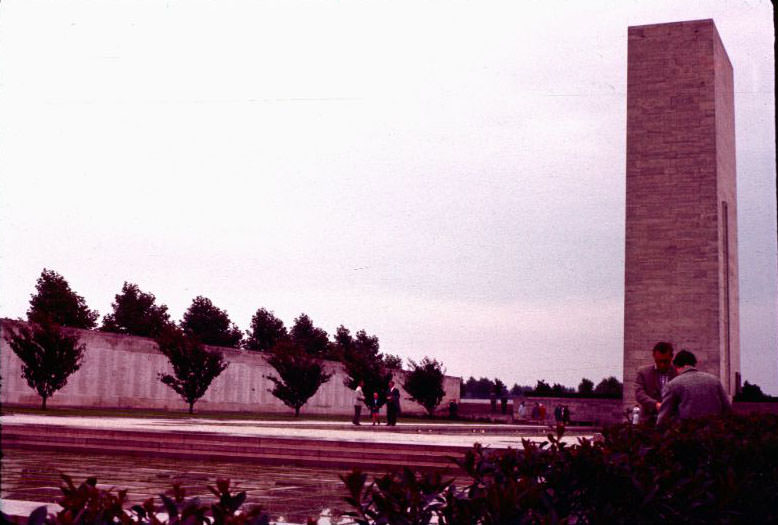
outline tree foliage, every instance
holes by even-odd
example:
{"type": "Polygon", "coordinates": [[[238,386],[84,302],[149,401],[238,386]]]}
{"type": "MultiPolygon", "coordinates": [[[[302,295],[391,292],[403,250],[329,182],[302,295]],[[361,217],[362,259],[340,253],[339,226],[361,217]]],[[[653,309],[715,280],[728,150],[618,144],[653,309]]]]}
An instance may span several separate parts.
{"type": "Polygon", "coordinates": [[[318,390],[321,385],[329,381],[332,375],[326,372],[322,360],[309,354],[305,349],[290,341],[284,340],[275,345],[267,358],[267,362],[274,368],[279,377],[271,376],[266,376],[274,385],[273,389],[268,389],[273,395],[295,411],[295,417],[299,416],[300,409],[318,390]]]}
{"type": "Polygon", "coordinates": [[[70,287],[67,281],[59,273],[44,268],[36,284],[36,293],[31,296],[30,307],[27,312],[28,321],[34,323],[49,321],[58,325],[87,329],[91,329],[96,326],[99,313],[89,309],[83,297],[75,293],[70,287]]]}
{"type": "Polygon", "coordinates": [[[202,296],[197,296],[183,316],[180,326],[188,335],[195,337],[202,343],[208,345],[238,348],[242,339],[242,332],[235,324],[231,322],[227,313],[214,305],[211,300],[202,296]]]}
{"type": "Polygon", "coordinates": [[[104,316],[101,328],[102,331],[155,338],[161,334],[164,330],[172,324],[166,305],[155,305],[156,298],[153,294],[142,292],[136,284],[125,281],[120,294],[115,295],[115,300],[112,304],[113,312],[104,316]]]}
{"type": "Polygon", "coordinates": [[[483,377],[477,380],[472,376],[462,384],[464,392],[463,397],[470,398],[485,399],[489,398],[494,389],[495,386],[491,379],[483,377]]]}
{"type": "Polygon", "coordinates": [[[30,387],[36,391],[42,400],[41,408],[45,411],[47,401],[54,393],[66,385],[70,375],[80,369],[86,345],[79,345],[79,335],[65,333],[62,328],[46,318],[42,318],[41,322],[32,324],[31,328],[19,325],[17,331],[10,329],[10,336],[5,336],[12,350],[22,362],[22,376],[30,387]]]}
{"type": "Polygon", "coordinates": [[[553,390],[550,384],[544,380],[538,380],[534,390],[534,394],[541,395],[549,396],[553,394],[553,390]]]}
{"type": "Polygon", "coordinates": [[[310,317],[303,313],[293,321],[294,323],[289,333],[291,341],[311,356],[319,358],[325,358],[329,357],[329,342],[327,332],[320,328],[315,327],[310,317]]]}
{"type": "Polygon", "coordinates": [[[268,351],[272,349],[276,343],[288,337],[287,330],[282,320],[276,317],[273,312],[263,308],[259,308],[252,317],[250,330],[246,331],[247,336],[244,342],[244,348],[256,351],[268,351]]]}
{"type": "Polygon", "coordinates": [[[586,378],[582,378],[581,382],[578,387],[578,393],[585,396],[593,394],[594,390],[594,382],[586,378]]]}
{"type": "Polygon", "coordinates": [[[604,379],[594,388],[594,393],[603,397],[616,398],[621,398],[623,391],[623,385],[618,379],[613,376],[604,379]]]}
{"type": "Polygon", "coordinates": [[[215,378],[219,376],[228,365],[220,352],[206,350],[198,340],[175,328],[170,328],[162,333],[157,339],[159,349],[168,359],[173,368],[173,375],[160,373],[159,377],[161,381],[180,395],[189,406],[189,414],[193,413],[193,407],[196,401],[204,395],[215,378]]]}
{"type": "Polygon", "coordinates": [[[778,401],[778,397],[768,395],[764,393],[759,385],[750,383],[749,381],[745,381],[740,392],[736,394],[734,400],[742,402],[769,402],[778,401]]]}
{"type": "Polygon", "coordinates": [[[500,397],[504,394],[506,390],[506,386],[499,378],[495,378],[493,384],[493,388],[492,392],[496,397],[500,397]]]}
{"type": "Polygon", "coordinates": [[[441,363],[434,359],[424,357],[422,361],[418,364],[412,360],[409,360],[410,368],[405,378],[403,386],[412,399],[422,405],[427,411],[429,415],[433,415],[435,409],[440,403],[445,394],[443,387],[443,383],[445,371],[441,363]]]}
{"type": "Polygon", "coordinates": [[[373,393],[379,393],[379,402],[382,406],[385,401],[385,393],[388,389],[388,384],[393,376],[392,369],[386,366],[386,360],[379,351],[379,339],[375,336],[368,336],[364,329],[357,332],[356,337],[352,337],[349,330],[342,325],[336,330],[335,339],[335,344],[346,374],[343,384],[350,389],[355,389],[361,380],[365,383],[363,389],[367,405],[373,398],[373,393]]]}
{"type": "Polygon", "coordinates": [[[399,355],[386,353],[382,355],[383,357],[384,366],[389,370],[395,371],[402,370],[402,364],[403,360],[399,355]]]}

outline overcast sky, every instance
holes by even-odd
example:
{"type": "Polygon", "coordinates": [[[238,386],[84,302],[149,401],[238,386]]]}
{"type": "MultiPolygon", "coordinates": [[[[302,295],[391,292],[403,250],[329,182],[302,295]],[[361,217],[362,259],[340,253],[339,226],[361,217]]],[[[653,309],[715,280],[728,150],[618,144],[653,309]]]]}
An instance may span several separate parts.
{"type": "Polygon", "coordinates": [[[508,384],[533,384],[540,378],[576,387],[582,378],[622,377],[627,26],[712,17],[733,63],[735,75],[742,377],[778,395],[773,23],[770,1],[557,1],[493,2],[407,1],[123,2],[4,0],[0,8],[0,316],[24,316],[42,268],[59,271],[90,306],[105,315],[125,279],[156,295],[177,321],[197,294],[207,296],[245,330],[258,307],[271,309],[289,326],[302,311],[331,334],[339,324],[379,336],[382,350],[417,360],[428,354],[442,361],[451,375],[499,377],[508,384]]]}

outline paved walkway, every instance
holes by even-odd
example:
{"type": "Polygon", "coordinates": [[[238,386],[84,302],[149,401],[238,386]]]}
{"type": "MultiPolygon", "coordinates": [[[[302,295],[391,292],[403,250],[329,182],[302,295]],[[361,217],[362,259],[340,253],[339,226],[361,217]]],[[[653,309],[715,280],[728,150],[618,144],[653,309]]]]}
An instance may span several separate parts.
{"type": "MultiPolygon", "coordinates": [[[[169,418],[96,417],[84,416],[53,416],[12,414],[0,416],[0,425],[10,424],[64,425],[78,428],[136,430],[175,432],[203,432],[224,435],[267,437],[291,437],[338,441],[406,444],[430,444],[460,446],[469,446],[476,442],[495,448],[520,447],[522,439],[544,441],[551,428],[539,425],[525,425],[399,422],[396,427],[374,426],[367,423],[357,426],[340,422],[298,421],[215,420],[202,417],[193,417],[189,419],[169,418]]],[[[592,429],[571,427],[563,440],[572,443],[576,442],[578,436],[591,436],[592,429]]]]}

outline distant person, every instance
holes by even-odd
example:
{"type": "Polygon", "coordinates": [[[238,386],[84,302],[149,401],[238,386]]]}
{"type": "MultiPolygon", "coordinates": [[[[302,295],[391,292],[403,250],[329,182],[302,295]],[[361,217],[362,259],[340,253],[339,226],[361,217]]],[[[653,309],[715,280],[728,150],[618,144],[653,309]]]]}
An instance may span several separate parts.
{"type": "Polygon", "coordinates": [[[631,424],[635,425],[639,424],[640,420],[640,411],[641,413],[640,407],[637,403],[632,409],[630,412],[630,420],[631,424]]]}
{"type": "Polygon", "coordinates": [[[379,414],[380,408],[380,400],[377,392],[373,393],[373,398],[370,403],[370,409],[372,421],[372,426],[380,425],[380,418],[379,414]]]}
{"type": "Polygon", "coordinates": [[[532,408],[531,413],[531,419],[536,421],[540,419],[540,410],[539,403],[537,402],[536,401],[532,408]]]}
{"type": "Polygon", "coordinates": [[[567,405],[563,405],[561,410],[562,422],[563,424],[568,425],[570,424],[570,411],[568,406],[567,405]]]}
{"type": "Polygon", "coordinates": [[[697,360],[693,353],[682,349],[675,357],[673,363],[678,371],[678,375],[668,383],[664,392],[658,416],[657,425],[663,425],[675,419],[687,419],[706,416],[721,416],[731,412],[731,404],[720,380],[713,375],[696,369],[697,360]]]}
{"type": "Polygon", "coordinates": [[[400,393],[394,382],[390,380],[389,385],[389,389],[386,396],[387,410],[387,426],[395,426],[397,422],[397,418],[400,411],[400,393]]]}
{"type": "Polygon", "coordinates": [[[524,401],[521,401],[518,408],[518,418],[521,419],[526,419],[527,417],[527,408],[524,401]]]}
{"type": "Polygon", "coordinates": [[[365,402],[365,397],[363,391],[364,381],[359,381],[359,382],[355,389],[354,394],[354,414],[353,425],[360,425],[361,409],[365,402]]]}
{"type": "Polygon", "coordinates": [[[544,404],[540,402],[539,407],[539,419],[544,422],[545,422],[546,418],[546,408],[544,404]]]}
{"type": "Polygon", "coordinates": [[[554,411],[554,417],[555,421],[558,425],[562,423],[562,406],[560,405],[556,405],[554,411]]]}
{"type": "Polygon", "coordinates": [[[659,342],[654,345],[652,352],[654,364],[642,367],[638,370],[635,382],[635,397],[640,406],[640,422],[645,423],[655,423],[661,405],[663,389],[677,374],[676,370],[672,367],[672,362],[674,350],[672,344],[665,342],[659,342]]]}

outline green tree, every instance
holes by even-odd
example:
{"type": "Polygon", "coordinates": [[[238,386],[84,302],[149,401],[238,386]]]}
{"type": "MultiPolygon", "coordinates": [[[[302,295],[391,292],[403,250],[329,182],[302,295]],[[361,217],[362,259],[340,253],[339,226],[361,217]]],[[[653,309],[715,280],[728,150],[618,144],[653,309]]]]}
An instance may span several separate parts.
{"type": "Polygon", "coordinates": [[[48,321],[58,325],[87,329],[91,329],[96,326],[99,313],[88,308],[83,297],[72,291],[67,281],[59,273],[44,268],[36,284],[36,293],[31,296],[30,307],[27,312],[27,318],[29,322],[36,323],[48,321]]]}
{"type": "Polygon", "coordinates": [[[506,390],[506,386],[499,378],[495,378],[494,382],[493,383],[493,388],[492,392],[497,398],[501,397],[506,390]]]}
{"type": "Polygon", "coordinates": [[[363,391],[368,404],[373,397],[373,393],[379,393],[379,401],[381,405],[385,402],[385,393],[388,389],[388,383],[393,378],[392,370],[387,367],[384,359],[379,351],[379,339],[375,336],[368,336],[364,329],[357,332],[356,337],[352,337],[348,329],[341,325],[336,331],[335,338],[335,344],[346,374],[343,384],[350,389],[355,389],[359,381],[364,381],[363,391]]]}
{"type": "Polygon", "coordinates": [[[759,385],[750,383],[749,381],[745,381],[739,393],[735,395],[735,401],[746,402],[760,402],[771,401],[778,398],[765,394],[759,385]]]}
{"type": "Polygon", "coordinates": [[[422,405],[431,417],[434,413],[435,409],[440,403],[445,394],[443,387],[443,383],[445,371],[441,363],[434,359],[426,357],[418,364],[410,359],[410,368],[405,378],[403,386],[412,399],[422,405]]]}
{"type": "Polygon", "coordinates": [[[559,383],[554,383],[551,388],[552,394],[556,396],[575,393],[575,389],[563,385],[559,383]]]}
{"type": "Polygon", "coordinates": [[[578,393],[584,396],[589,396],[593,394],[594,390],[594,382],[587,378],[583,378],[578,386],[578,393]]]}
{"type": "Polygon", "coordinates": [[[402,370],[402,359],[399,355],[387,353],[383,355],[384,366],[389,370],[393,370],[394,371],[398,370],[402,370]]]}
{"type": "Polygon", "coordinates": [[[156,297],[152,294],[142,292],[137,285],[125,281],[120,294],[115,295],[115,300],[112,304],[113,312],[104,316],[101,328],[102,331],[147,337],[156,338],[168,327],[172,324],[166,305],[155,305],[156,297]]]}
{"type": "Polygon", "coordinates": [[[235,324],[231,322],[227,313],[214,305],[211,300],[202,296],[197,296],[183,316],[180,326],[188,335],[195,337],[202,343],[208,345],[238,348],[242,339],[242,332],[235,324]]]}
{"type": "Polygon", "coordinates": [[[477,380],[472,376],[464,383],[465,397],[469,398],[484,399],[489,398],[495,387],[494,383],[490,379],[483,377],[477,380]]]}
{"type": "Polygon", "coordinates": [[[300,409],[318,390],[321,385],[329,381],[332,375],[326,372],[322,360],[311,355],[298,345],[290,341],[284,340],[275,345],[266,360],[275,370],[279,377],[270,375],[265,377],[275,384],[272,389],[268,389],[273,395],[295,411],[295,417],[299,416],[300,409]]]}
{"type": "Polygon", "coordinates": [[[528,390],[530,391],[533,389],[530,387],[525,387],[521,386],[516,383],[514,383],[514,384],[510,390],[511,395],[516,396],[521,396],[525,393],[524,392],[528,390]]]}
{"type": "Polygon", "coordinates": [[[263,308],[259,308],[253,316],[251,322],[250,330],[246,331],[247,338],[245,339],[244,348],[256,351],[270,351],[276,343],[288,337],[287,330],[282,320],[276,317],[273,312],[263,308]]]}
{"type": "Polygon", "coordinates": [[[176,328],[171,328],[166,330],[156,339],[160,352],[166,356],[173,368],[173,375],[160,373],[158,376],[162,382],[179,394],[189,406],[189,413],[193,414],[193,406],[206,392],[215,378],[219,376],[228,365],[220,352],[212,351],[207,351],[199,341],[176,328]]]}
{"type": "Polygon", "coordinates": [[[82,363],[85,345],[79,345],[79,336],[75,334],[66,334],[61,327],[45,318],[40,322],[31,324],[30,328],[19,325],[17,330],[9,329],[10,335],[5,337],[12,350],[22,362],[22,376],[30,387],[38,393],[42,400],[41,409],[46,410],[47,399],[67,384],[68,377],[78,370],[82,363]]]}
{"type": "Polygon", "coordinates": [[[306,314],[302,313],[299,317],[295,319],[289,334],[292,342],[301,348],[311,356],[319,358],[325,358],[330,356],[328,334],[322,328],[315,327],[312,321],[306,314]]]}
{"type": "Polygon", "coordinates": [[[552,395],[553,391],[551,386],[544,380],[538,380],[535,388],[534,393],[541,395],[547,396],[552,395]]]}
{"type": "Polygon", "coordinates": [[[612,376],[602,379],[601,383],[598,383],[594,390],[595,394],[605,397],[614,398],[621,398],[623,391],[623,384],[616,378],[612,376]]]}

